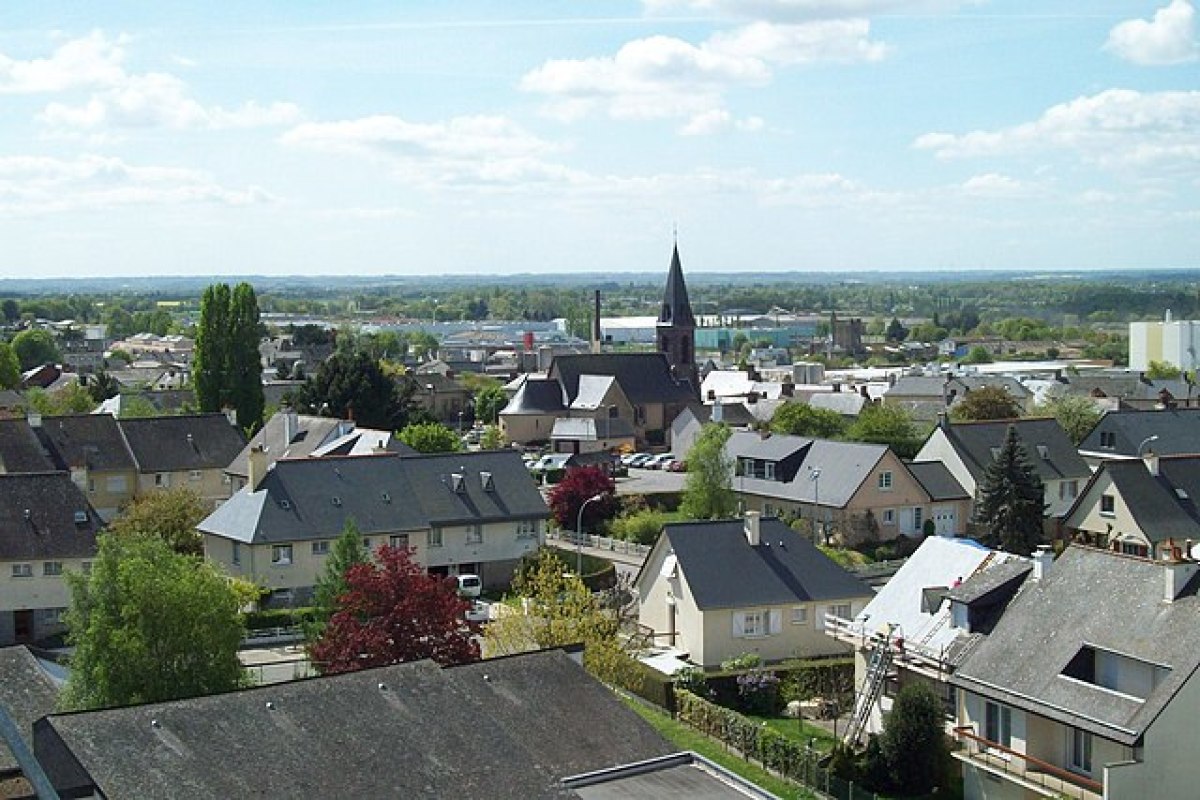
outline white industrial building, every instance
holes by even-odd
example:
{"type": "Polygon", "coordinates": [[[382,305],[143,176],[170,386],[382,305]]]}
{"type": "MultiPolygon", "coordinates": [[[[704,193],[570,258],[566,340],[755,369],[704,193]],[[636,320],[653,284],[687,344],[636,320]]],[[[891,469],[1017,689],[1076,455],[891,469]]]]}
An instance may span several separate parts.
{"type": "Polygon", "coordinates": [[[1173,321],[1169,309],[1162,322],[1130,322],[1129,330],[1130,368],[1140,371],[1148,369],[1151,361],[1164,362],[1185,371],[1196,370],[1200,360],[1200,321],[1190,320],[1173,321]]]}

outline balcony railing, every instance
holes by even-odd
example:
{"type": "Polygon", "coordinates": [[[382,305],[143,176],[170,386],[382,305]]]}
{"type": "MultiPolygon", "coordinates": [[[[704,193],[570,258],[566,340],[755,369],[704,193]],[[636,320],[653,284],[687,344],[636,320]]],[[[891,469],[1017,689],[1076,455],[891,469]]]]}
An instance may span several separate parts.
{"type": "MultiPolygon", "coordinates": [[[[952,670],[946,652],[942,649],[935,649],[919,643],[907,641],[893,634],[889,643],[892,649],[893,663],[922,673],[936,680],[944,680],[952,670]]],[[[889,640],[889,636],[881,631],[868,629],[869,621],[858,621],[841,618],[827,613],[824,618],[824,630],[827,635],[860,648],[877,645],[889,640]]]]}
{"type": "Polygon", "coordinates": [[[1087,777],[1011,749],[976,734],[972,726],[962,726],[954,728],[954,737],[965,747],[954,755],[958,758],[974,764],[992,773],[1009,775],[1020,783],[1045,789],[1048,796],[1064,796],[1081,800],[1102,800],[1104,793],[1103,785],[1087,777]]]}

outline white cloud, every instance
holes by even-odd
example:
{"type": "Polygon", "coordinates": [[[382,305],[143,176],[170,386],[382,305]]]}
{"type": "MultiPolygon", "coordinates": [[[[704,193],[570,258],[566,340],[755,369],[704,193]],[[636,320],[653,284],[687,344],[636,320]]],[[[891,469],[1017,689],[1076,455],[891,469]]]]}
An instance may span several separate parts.
{"type": "Polygon", "coordinates": [[[124,46],[129,41],[125,36],[112,40],[99,31],[94,31],[86,36],[63,43],[48,57],[20,61],[0,53],[0,94],[45,93],[59,92],[80,87],[108,86],[118,82],[125,76],[121,64],[124,59],[124,46]]]}
{"type": "Polygon", "coordinates": [[[988,173],[974,176],[964,182],[961,187],[964,194],[974,197],[989,198],[1011,198],[1026,197],[1033,193],[1034,188],[1010,176],[997,173],[988,173]]]}
{"type": "Polygon", "coordinates": [[[106,209],[116,206],[139,205],[175,205],[200,203],[239,206],[258,204],[274,200],[269,194],[257,186],[236,190],[220,186],[209,174],[196,170],[174,167],[132,165],[120,159],[88,154],[69,159],[29,156],[0,156],[0,215],[39,214],[86,209],[106,209]]]}
{"type": "Polygon", "coordinates": [[[718,108],[697,114],[677,129],[680,135],[692,136],[711,135],[733,130],[740,132],[754,133],[762,130],[765,124],[761,117],[753,116],[742,119],[735,119],[726,109],[718,108]]]}
{"type": "Polygon", "coordinates": [[[390,166],[401,179],[427,185],[471,184],[476,185],[511,185],[570,179],[570,170],[544,160],[544,156],[560,148],[533,135],[508,118],[500,116],[478,116],[456,117],[444,122],[414,123],[392,115],[378,115],[339,122],[303,123],[282,135],[283,143],[322,151],[352,154],[376,159],[390,166]]]}
{"type": "Polygon", "coordinates": [[[818,19],[841,19],[889,13],[934,13],[955,10],[970,0],[642,0],[649,12],[661,12],[679,8],[734,18],[789,22],[806,21],[818,19]]]}
{"type": "Polygon", "coordinates": [[[1087,162],[1108,167],[1154,167],[1175,168],[1195,172],[1200,162],[1200,91],[1171,91],[1147,93],[1121,89],[1110,89],[1095,95],[1082,97],[1049,108],[1035,121],[994,131],[973,131],[965,134],[931,133],[920,136],[914,143],[915,147],[931,151],[941,158],[966,158],[1057,150],[1071,151],[1087,162]]]}
{"type": "Polygon", "coordinates": [[[710,126],[724,114],[724,95],[730,88],[763,86],[771,81],[775,67],[822,61],[877,61],[885,55],[884,46],[869,39],[869,24],[865,19],[786,25],[758,22],[727,32],[718,33],[698,45],[673,37],[659,35],[627,42],[613,56],[551,60],[526,74],[519,83],[522,90],[548,97],[545,114],[563,121],[576,120],[596,111],[617,119],[648,119],[689,118],[681,130],[688,133],[710,126]]]}
{"type": "Polygon", "coordinates": [[[1156,11],[1151,21],[1136,19],[1121,22],[1110,31],[1105,48],[1124,60],[1143,65],[1168,65],[1194,61],[1200,58],[1200,45],[1196,39],[1195,10],[1188,0],[1173,0],[1170,4],[1156,11]]]}

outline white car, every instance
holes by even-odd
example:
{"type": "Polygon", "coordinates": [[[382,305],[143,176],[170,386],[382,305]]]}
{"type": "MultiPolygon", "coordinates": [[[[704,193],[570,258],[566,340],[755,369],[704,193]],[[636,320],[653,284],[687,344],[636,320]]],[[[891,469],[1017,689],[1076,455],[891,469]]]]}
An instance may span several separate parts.
{"type": "Polygon", "coordinates": [[[461,574],[457,576],[458,592],[460,596],[473,599],[480,597],[482,590],[482,582],[480,576],[473,574],[461,574]]]}
{"type": "Polygon", "coordinates": [[[490,604],[477,600],[472,602],[471,606],[465,613],[465,617],[468,622],[473,622],[482,623],[491,620],[490,604]]]}
{"type": "Polygon", "coordinates": [[[645,468],[650,469],[661,469],[668,463],[675,460],[675,455],[670,453],[655,455],[641,466],[645,468]]]}

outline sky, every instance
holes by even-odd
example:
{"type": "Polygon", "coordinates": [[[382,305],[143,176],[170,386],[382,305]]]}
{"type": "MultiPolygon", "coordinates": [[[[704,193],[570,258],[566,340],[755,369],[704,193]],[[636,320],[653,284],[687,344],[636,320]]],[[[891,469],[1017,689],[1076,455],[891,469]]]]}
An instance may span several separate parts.
{"type": "Polygon", "coordinates": [[[101,3],[7,0],[0,5],[0,277],[191,275],[473,275],[665,271],[675,235],[687,272],[1200,268],[1200,31],[1196,0],[488,0],[304,3],[287,0],[205,4],[128,0],[101,3]]]}

